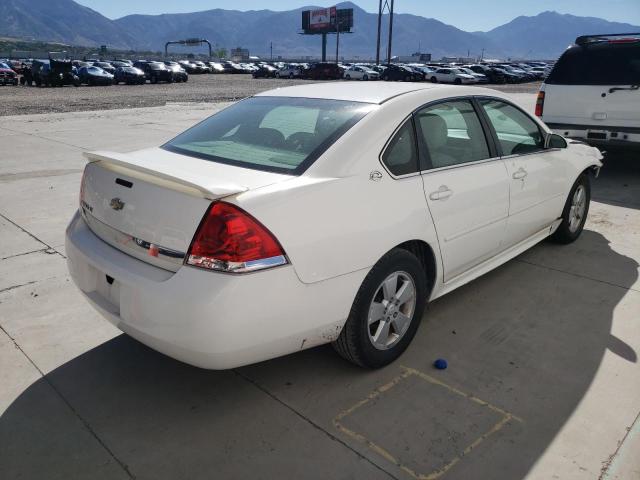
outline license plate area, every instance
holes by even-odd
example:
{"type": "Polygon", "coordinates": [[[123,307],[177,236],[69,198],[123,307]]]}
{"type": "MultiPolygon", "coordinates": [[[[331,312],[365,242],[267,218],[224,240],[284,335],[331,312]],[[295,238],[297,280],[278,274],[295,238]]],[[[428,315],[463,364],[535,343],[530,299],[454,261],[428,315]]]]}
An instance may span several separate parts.
{"type": "Polygon", "coordinates": [[[587,137],[588,139],[601,140],[606,140],[608,139],[608,135],[606,131],[588,131],[587,133],[587,137]]]}
{"type": "Polygon", "coordinates": [[[96,282],[96,292],[101,298],[105,302],[109,304],[108,310],[115,314],[119,314],[120,308],[120,282],[116,279],[98,271],[96,282]]]}

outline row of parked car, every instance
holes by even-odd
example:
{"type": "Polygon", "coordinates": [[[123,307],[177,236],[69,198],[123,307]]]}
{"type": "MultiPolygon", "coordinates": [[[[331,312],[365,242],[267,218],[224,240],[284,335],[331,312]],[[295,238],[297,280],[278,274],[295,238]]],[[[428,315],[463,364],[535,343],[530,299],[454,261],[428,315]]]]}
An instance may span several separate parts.
{"type": "Polygon", "coordinates": [[[516,83],[543,80],[551,70],[552,65],[544,62],[529,62],[527,63],[482,63],[462,65],[458,64],[422,64],[418,63],[381,65],[340,63],[311,63],[273,64],[265,63],[256,65],[256,70],[252,73],[255,78],[286,78],[368,80],[407,81],[429,81],[435,83],[469,84],[476,83],[516,83]]]}

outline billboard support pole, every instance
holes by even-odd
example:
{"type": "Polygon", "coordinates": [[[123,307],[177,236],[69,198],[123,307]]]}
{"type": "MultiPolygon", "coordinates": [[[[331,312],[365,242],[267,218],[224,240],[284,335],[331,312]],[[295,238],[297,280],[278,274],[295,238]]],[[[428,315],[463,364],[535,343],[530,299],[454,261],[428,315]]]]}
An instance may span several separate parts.
{"type": "Polygon", "coordinates": [[[378,14],[377,33],[376,59],[376,65],[380,65],[380,54],[381,32],[382,13],[383,7],[383,0],[379,0],[379,10],[378,14]]]}
{"type": "Polygon", "coordinates": [[[327,46],[327,33],[322,33],[322,62],[326,62],[327,46]]]}
{"type": "Polygon", "coordinates": [[[392,42],[393,25],[394,5],[394,0],[391,0],[390,8],[389,29],[388,49],[387,54],[387,64],[391,64],[392,42]]]}
{"type": "Polygon", "coordinates": [[[336,38],[336,64],[340,63],[339,62],[339,50],[340,30],[340,24],[339,20],[336,24],[337,37],[336,38]]]}

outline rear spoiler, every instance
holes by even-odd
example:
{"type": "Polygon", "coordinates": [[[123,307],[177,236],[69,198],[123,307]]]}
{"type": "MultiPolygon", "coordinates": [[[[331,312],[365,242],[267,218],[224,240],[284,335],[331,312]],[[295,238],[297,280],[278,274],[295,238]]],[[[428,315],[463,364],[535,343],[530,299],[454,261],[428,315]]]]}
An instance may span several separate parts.
{"type": "Polygon", "coordinates": [[[144,166],[133,157],[122,153],[98,151],[100,152],[83,152],[89,163],[101,162],[105,168],[151,183],[167,188],[207,199],[214,200],[247,191],[248,187],[236,184],[219,184],[207,185],[200,176],[186,174],[179,177],[154,169],[144,166]]]}
{"type": "Polygon", "coordinates": [[[629,42],[636,42],[640,41],[640,33],[636,32],[637,33],[622,33],[608,34],[586,35],[577,37],[575,41],[575,45],[586,45],[590,43],[608,41],[624,43],[629,42]],[[625,38],[615,38],[617,37],[627,37],[625,38]]]}

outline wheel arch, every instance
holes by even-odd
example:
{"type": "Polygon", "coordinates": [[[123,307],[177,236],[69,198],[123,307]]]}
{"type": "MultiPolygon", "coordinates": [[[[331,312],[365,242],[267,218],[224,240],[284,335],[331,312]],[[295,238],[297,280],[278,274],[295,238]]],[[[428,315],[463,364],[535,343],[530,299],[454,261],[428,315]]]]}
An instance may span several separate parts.
{"type": "Polygon", "coordinates": [[[427,299],[431,296],[436,280],[437,274],[437,265],[435,253],[432,247],[428,243],[423,240],[416,239],[414,240],[406,241],[393,248],[404,249],[415,255],[419,261],[425,273],[427,280],[427,299]]]}

